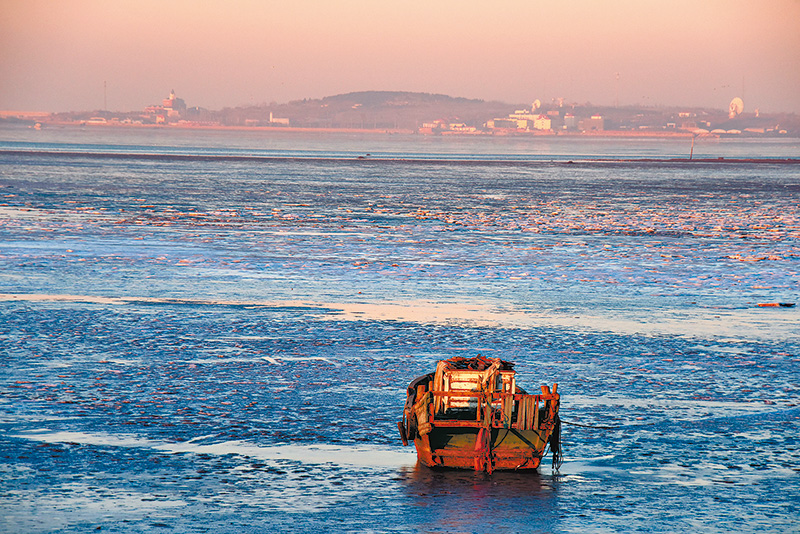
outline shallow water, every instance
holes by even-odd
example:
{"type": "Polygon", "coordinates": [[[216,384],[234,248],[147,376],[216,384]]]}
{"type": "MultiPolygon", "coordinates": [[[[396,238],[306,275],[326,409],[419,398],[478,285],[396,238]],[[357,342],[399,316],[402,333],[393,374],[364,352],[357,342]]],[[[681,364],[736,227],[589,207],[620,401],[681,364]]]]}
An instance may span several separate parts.
{"type": "MultiPolygon", "coordinates": [[[[475,140],[354,136],[262,135],[238,132],[144,132],[0,130],[0,376],[1,532],[82,532],[97,529],[120,532],[616,532],[620,531],[789,532],[798,530],[798,435],[800,430],[798,308],[758,307],[758,303],[797,302],[800,258],[800,167],[780,164],[699,164],[593,161],[600,157],[670,157],[682,155],[683,144],[673,141],[579,141],[475,140]],[[522,386],[558,382],[565,422],[563,439],[567,459],[556,474],[546,458],[537,474],[438,472],[415,466],[413,447],[402,448],[396,429],[407,383],[448,356],[480,353],[516,361],[522,386]],[[263,160],[162,159],[160,154],[257,154],[263,160]],[[387,156],[381,161],[355,159],[362,152],[387,156]],[[108,152],[152,157],[103,157],[108,152]]],[[[797,142],[705,143],[694,151],[709,157],[798,157],[797,142]]]]}

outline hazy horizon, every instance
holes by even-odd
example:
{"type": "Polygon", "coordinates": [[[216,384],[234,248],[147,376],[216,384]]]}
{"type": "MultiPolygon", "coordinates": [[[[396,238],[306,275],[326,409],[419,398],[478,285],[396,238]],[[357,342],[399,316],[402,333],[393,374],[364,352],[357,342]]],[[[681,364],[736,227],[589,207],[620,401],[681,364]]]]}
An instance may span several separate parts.
{"type": "Polygon", "coordinates": [[[356,91],[412,91],[514,103],[556,99],[599,105],[685,106],[724,109],[733,97],[743,97],[746,112],[800,112],[800,35],[795,26],[800,17],[800,1],[682,0],[667,3],[624,0],[555,2],[507,2],[492,4],[474,1],[402,2],[341,1],[325,3],[306,0],[285,3],[244,0],[229,2],[68,0],[61,2],[6,0],[0,32],[0,109],[58,111],[103,109],[131,112],[160,102],[172,89],[190,105],[213,109],[328,96],[356,91]]]}

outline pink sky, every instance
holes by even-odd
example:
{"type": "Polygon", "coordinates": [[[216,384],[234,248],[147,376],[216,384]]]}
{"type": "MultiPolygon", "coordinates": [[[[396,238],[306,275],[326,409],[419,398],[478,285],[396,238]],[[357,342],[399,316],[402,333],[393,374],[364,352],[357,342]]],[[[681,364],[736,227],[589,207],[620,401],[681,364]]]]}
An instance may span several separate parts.
{"type": "Polygon", "coordinates": [[[210,108],[278,102],[365,90],[407,90],[519,103],[563,97],[569,102],[702,106],[725,109],[733,96],[744,97],[746,111],[800,111],[800,0],[565,0],[557,1],[477,0],[293,0],[289,1],[143,0],[2,0],[0,15],[0,109],[58,111],[102,109],[105,90],[108,110],[136,110],[158,102],[173,89],[189,104],[210,108]]]}

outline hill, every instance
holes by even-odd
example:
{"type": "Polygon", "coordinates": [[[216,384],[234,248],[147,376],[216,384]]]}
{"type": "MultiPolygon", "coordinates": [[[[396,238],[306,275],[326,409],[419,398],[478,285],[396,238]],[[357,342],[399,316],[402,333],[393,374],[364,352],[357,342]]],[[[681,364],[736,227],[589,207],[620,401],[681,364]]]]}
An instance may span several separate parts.
{"type": "Polygon", "coordinates": [[[223,110],[225,124],[239,124],[243,119],[268,121],[270,112],[276,117],[290,117],[292,126],[305,127],[334,128],[416,129],[424,122],[441,119],[451,122],[482,123],[493,116],[507,114],[513,105],[500,102],[455,97],[439,94],[393,91],[363,91],[325,97],[320,99],[305,99],[277,105],[257,106],[223,110]]]}

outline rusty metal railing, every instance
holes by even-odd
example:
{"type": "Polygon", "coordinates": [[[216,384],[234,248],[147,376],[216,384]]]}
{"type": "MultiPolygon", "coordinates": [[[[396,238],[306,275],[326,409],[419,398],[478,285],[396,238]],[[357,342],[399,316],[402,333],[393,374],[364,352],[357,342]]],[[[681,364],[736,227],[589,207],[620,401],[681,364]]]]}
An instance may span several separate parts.
{"type": "Polygon", "coordinates": [[[557,384],[553,384],[552,392],[549,386],[541,386],[542,393],[534,395],[504,392],[459,391],[435,391],[425,392],[423,385],[419,386],[416,405],[428,398],[428,404],[425,408],[428,416],[426,420],[419,423],[429,423],[432,427],[449,428],[467,427],[478,428],[500,428],[524,430],[538,429],[541,424],[552,418],[550,413],[555,407],[555,403],[550,403],[551,409],[545,410],[547,401],[558,401],[560,397],[557,391],[557,384]],[[448,417],[442,409],[438,414],[434,408],[435,403],[429,402],[431,398],[468,399],[473,397],[477,400],[474,419],[463,419],[464,409],[460,410],[461,418],[448,417]]]}

